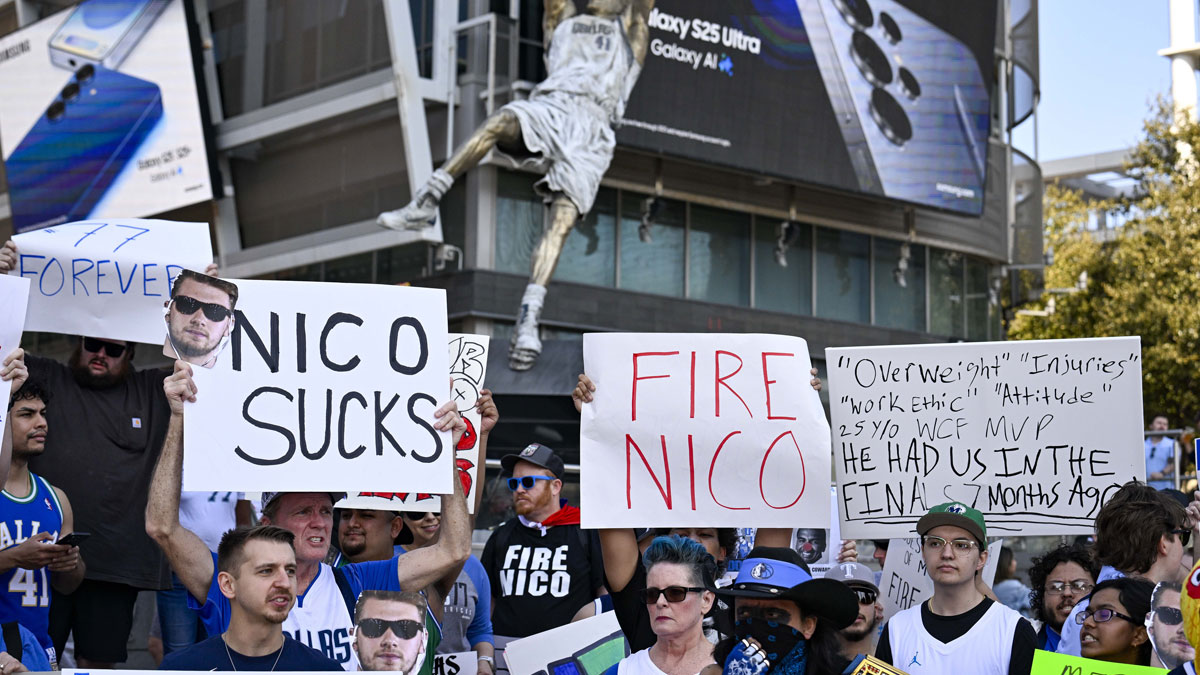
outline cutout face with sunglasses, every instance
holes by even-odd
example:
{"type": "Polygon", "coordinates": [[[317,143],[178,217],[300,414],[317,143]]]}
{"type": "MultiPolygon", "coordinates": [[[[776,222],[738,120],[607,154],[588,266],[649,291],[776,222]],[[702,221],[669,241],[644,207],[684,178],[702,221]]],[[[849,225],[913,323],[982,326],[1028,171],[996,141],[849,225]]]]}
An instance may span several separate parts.
{"type": "Polygon", "coordinates": [[[353,646],[363,671],[397,671],[403,673],[416,673],[424,660],[423,648],[426,642],[424,618],[420,609],[412,604],[405,601],[370,597],[363,600],[356,625],[353,646]]]}
{"type": "Polygon", "coordinates": [[[1183,615],[1180,609],[1181,594],[1179,585],[1163,582],[1156,586],[1152,599],[1152,609],[1145,619],[1155,653],[1163,667],[1170,669],[1176,668],[1183,663],[1192,661],[1197,654],[1187,638],[1183,623],[1183,615]]]}
{"type": "Polygon", "coordinates": [[[224,342],[231,332],[234,322],[233,306],[236,299],[222,285],[233,285],[221,280],[191,272],[185,271],[173,288],[172,298],[167,304],[167,317],[168,334],[164,349],[164,355],[208,368],[213,366],[224,342]]]}

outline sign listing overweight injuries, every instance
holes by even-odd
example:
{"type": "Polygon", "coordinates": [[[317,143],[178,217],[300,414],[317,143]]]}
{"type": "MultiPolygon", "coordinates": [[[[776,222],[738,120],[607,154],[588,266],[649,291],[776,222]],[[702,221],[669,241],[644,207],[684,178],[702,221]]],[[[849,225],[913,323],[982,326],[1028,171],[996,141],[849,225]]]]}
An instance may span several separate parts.
{"type": "Polygon", "coordinates": [[[434,413],[449,397],[445,295],[442,290],[379,285],[240,280],[234,327],[228,346],[211,369],[193,368],[198,400],[185,408],[184,490],[297,491],[382,491],[451,493],[455,456],[450,433],[434,430],[434,413]]]}
{"type": "Polygon", "coordinates": [[[213,260],[207,224],[135,219],[108,219],[72,222],[13,236],[18,252],[15,266],[10,274],[30,281],[30,305],[24,329],[160,344],[165,334],[164,311],[175,279],[184,268],[202,272],[213,260]]]}
{"type": "Polygon", "coordinates": [[[817,392],[812,389],[807,342],[797,337],[748,334],[585,334],[583,347],[585,370],[596,385],[595,400],[583,407],[581,426],[581,508],[584,528],[679,526],[736,527],[751,524],[761,527],[829,527],[829,429],[817,392]]]}
{"type": "Polygon", "coordinates": [[[1091,533],[1094,516],[1110,494],[1130,479],[1143,479],[1140,338],[1139,337],[827,349],[834,460],[839,488],[843,537],[876,539],[912,536],[917,521],[930,507],[952,500],[983,511],[989,533],[999,536],[1091,533]]]}

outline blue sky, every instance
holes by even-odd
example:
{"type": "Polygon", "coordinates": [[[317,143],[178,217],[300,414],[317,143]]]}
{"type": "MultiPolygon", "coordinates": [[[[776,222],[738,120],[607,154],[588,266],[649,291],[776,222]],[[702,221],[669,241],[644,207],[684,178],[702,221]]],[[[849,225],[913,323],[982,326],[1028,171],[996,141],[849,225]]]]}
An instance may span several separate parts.
{"type": "MultiPolygon", "coordinates": [[[[1043,161],[1129,147],[1136,143],[1155,96],[1170,93],[1170,62],[1156,51],[1169,45],[1168,0],[1043,0],[1039,3],[1041,98],[1038,110],[1038,158],[1043,161]]],[[[1033,154],[1032,121],[1019,126],[1013,137],[1018,148],[1033,154]]]]}

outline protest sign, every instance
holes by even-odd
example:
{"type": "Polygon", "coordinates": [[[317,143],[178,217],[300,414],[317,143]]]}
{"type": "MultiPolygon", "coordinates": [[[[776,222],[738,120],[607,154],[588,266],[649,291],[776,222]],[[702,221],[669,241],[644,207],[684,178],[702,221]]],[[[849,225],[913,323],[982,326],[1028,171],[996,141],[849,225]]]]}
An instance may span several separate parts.
{"type": "MultiPolygon", "coordinates": [[[[888,554],[880,577],[879,600],[884,609],[885,620],[894,616],[898,612],[921,603],[933,595],[933,588],[922,555],[920,538],[891,539],[888,546],[888,554]]],[[[1003,539],[998,539],[988,545],[988,558],[981,573],[984,583],[990,587],[993,583],[1003,539]]]]}
{"type": "Polygon", "coordinates": [[[504,651],[510,673],[602,673],[629,654],[629,646],[614,613],[610,611],[508,643],[504,651]]]}
{"type": "Polygon", "coordinates": [[[478,669],[478,654],[474,651],[445,654],[436,654],[431,675],[477,675],[478,669]]]}
{"type": "Polygon", "coordinates": [[[813,577],[822,577],[836,562],[841,549],[841,539],[839,521],[837,517],[837,487],[831,487],[830,492],[831,505],[830,520],[826,528],[795,528],[792,533],[791,546],[808,566],[813,577]]]}
{"type": "MultiPolygon", "coordinates": [[[[476,410],[475,404],[484,388],[484,378],[486,374],[489,342],[489,336],[466,334],[449,334],[449,357],[451,376],[451,398],[456,404],[467,426],[467,430],[456,447],[456,465],[463,484],[469,510],[473,514],[478,485],[478,448],[480,428],[480,416],[476,410]]],[[[418,511],[435,510],[414,508],[418,511]]]]}
{"type": "Polygon", "coordinates": [[[1143,479],[1140,338],[1110,338],[828,349],[827,354],[836,475],[841,492],[839,507],[844,537],[876,539],[911,535],[918,519],[931,507],[951,500],[981,510],[990,533],[1038,535],[1091,533],[1094,516],[1109,495],[1129,479],[1143,479]]]}
{"type": "Polygon", "coordinates": [[[160,344],[165,334],[164,310],[175,278],[183,268],[203,272],[213,259],[207,224],[135,219],[111,219],[72,222],[13,236],[18,252],[16,264],[10,274],[30,280],[30,304],[25,330],[52,332],[160,344]]]}
{"type": "Polygon", "coordinates": [[[904,671],[883,662],[871,655],[859,655],[849,666],[854,669],[850,672],[850,675],[907,675],[904,671]]]}
{"type": "Polygon", "coordinates": [[[1168,672],[1165,669],[1096,660],[1041,650],[1035,650],[1031,675],[1163,675],[1168,672]]]}
{"type": "Polygon", "coordinates": [[[585,370],[596,385],[595,400],[583,407],[580,436],[582,525],[586,528],[676,526],[731,527],[826,527],[829,521],[830,433],[818,395],[810,386],[810,361],[806,342],[798,337],[746,334],[613,334],[585,334],[583,347],[585,370]]]}
{"type": "MultiPolygon", "coordinates": [[[[29,280],[13,277],[0,277],[0,368],[2,368],[3,360],[19,347],[24,325],[30,289],[29,280]]],[[[11,383],[0,381],[0,391],[4,392],[4,405],[0,406],[0,438],[6,438],[11,383]]]]}
{"type": "Polygon", "coordinates": [[[449,389],[445,297],[442,290],[380,285],[238,280],[240,292],[230,345],[211,369],[193,368],[198,400],[186,406],[184,490],[285,491],[384,491],[446,493],[452,490],[454,456],[449,433],[434,430],[434,411],[448,400],[449,389]]]}

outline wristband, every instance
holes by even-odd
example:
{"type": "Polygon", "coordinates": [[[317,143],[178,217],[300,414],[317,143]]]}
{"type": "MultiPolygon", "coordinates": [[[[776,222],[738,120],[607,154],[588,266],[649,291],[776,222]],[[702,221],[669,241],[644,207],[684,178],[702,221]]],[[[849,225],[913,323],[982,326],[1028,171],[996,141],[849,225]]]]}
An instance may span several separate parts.
{"type": "Polygon", "coordinates": [[[494,657],[492,656],[480,655],[482,656],[478,656],[477,661],[483,661],[487,662],[494,667],[495,663],[494,657]]]}

